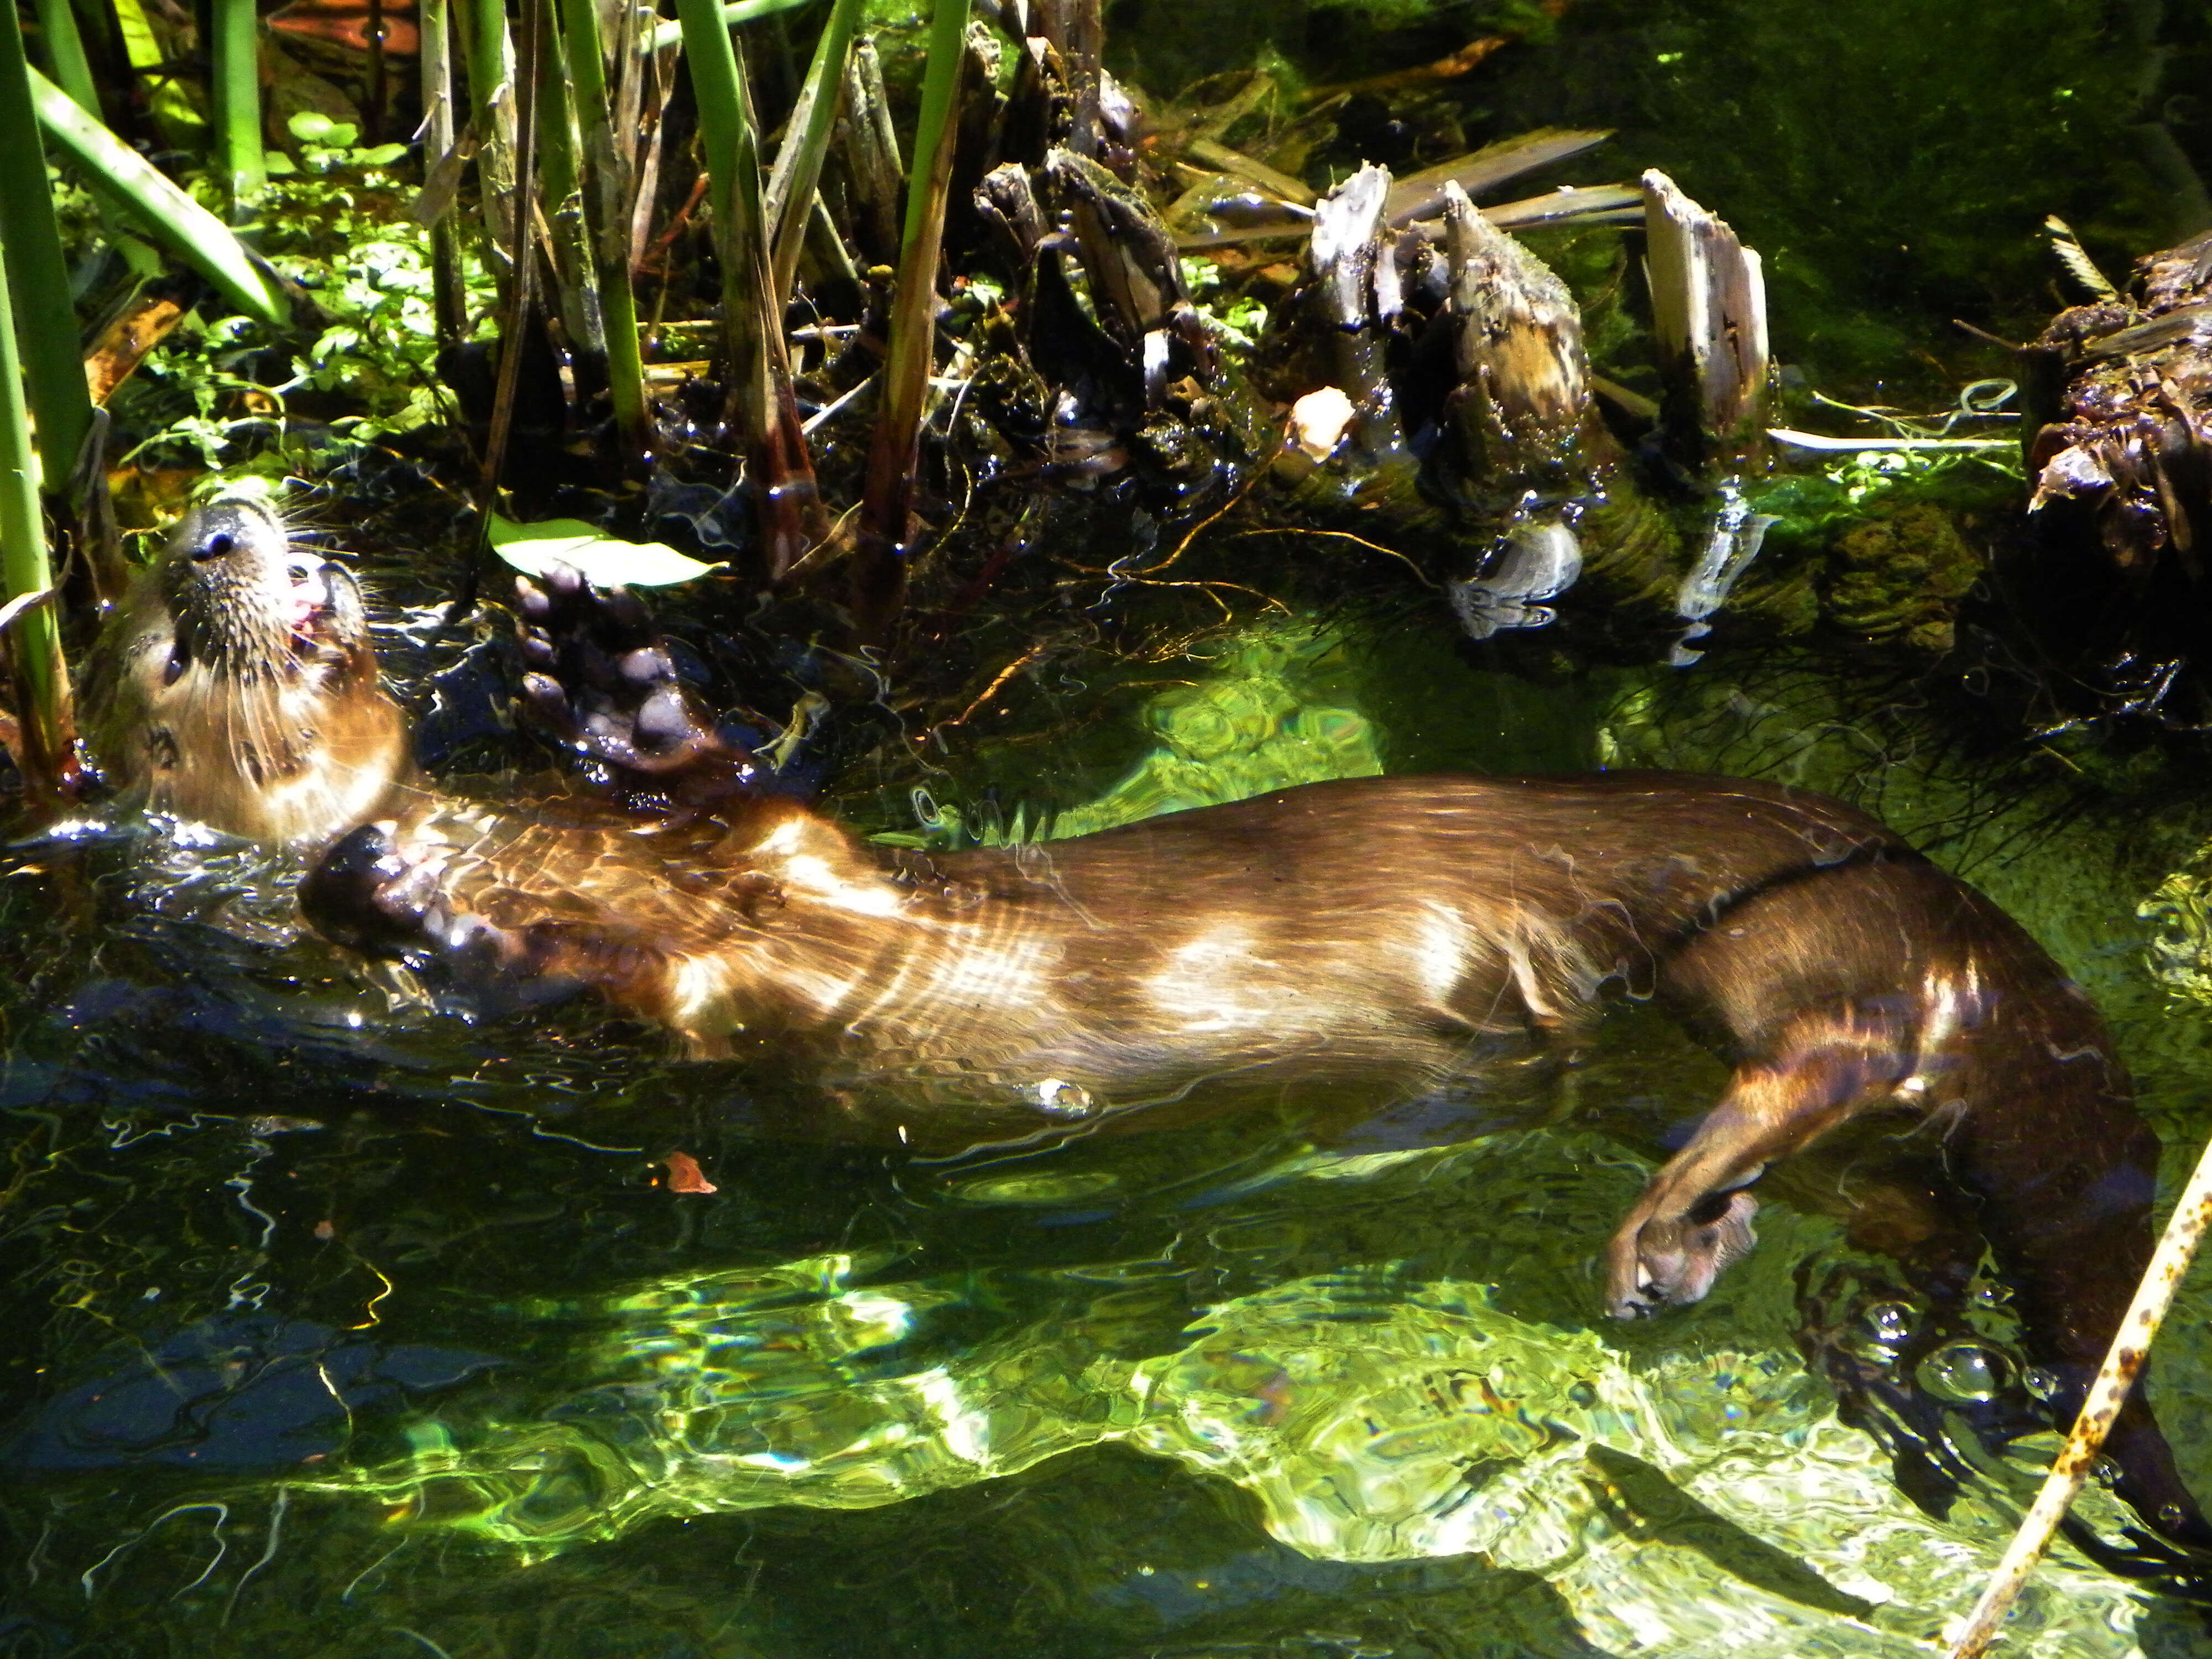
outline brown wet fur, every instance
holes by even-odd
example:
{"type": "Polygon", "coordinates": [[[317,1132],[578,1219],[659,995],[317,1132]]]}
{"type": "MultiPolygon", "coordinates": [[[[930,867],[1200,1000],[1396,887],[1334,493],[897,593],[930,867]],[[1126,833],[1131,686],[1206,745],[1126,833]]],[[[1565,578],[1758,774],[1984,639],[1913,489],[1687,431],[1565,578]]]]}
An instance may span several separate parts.
{"type": "MultiPolygon", "coordinates": [[[[817,1079],[842,1118],[938,1146],[1250,1104],[1403,1098],[1470,1069],[1508,1036],[1571,1042],[1607,991],[1658,997],[1721,1049],[1735,1069],[1719,1103],[1632,1209],[1606,1250],[1606,1304],[1622,1316],[1696,1299],[1753,1240],[1747,1187],[1765,1168],[1862,1113],[1888,1113],[1935,1155],[1973,1207],[2018,1297],[2030,1354],[2077,1400],[2148,1257],[2156,1146],[2094,1004],[2009,917],[1868,817],[1832,799],[1746,781],[1650,773],[1527,778],[1401,777],[1323,783],[1058,842],[937,856],[872,847],[802,805],[770,799],[642,825],[574,804],[555,822],[458,806],[349,836],[302,892],[312,919],[344,943],[456,963],[463,977],[586,987],[677,1033],[695,1054],[751,1056],[817,1079]]],[[[2136,1401],[2115,1437],[2123,1497],[2174,1541],[2212,1543],[2146,1406],[2136,1401]]]]}
{"type": "MultiPolygon", "coordinates": [[[[722,746],[673,685],[644,618],[611,610],[611,688],[629,701],[629,810],[556,794],[523,814],[435,798],[413,777],[403,717],[382,690],[358,594],[342,570],[295,554],[278,515],[257,499],[224,495],[189,514],[103,640],[91,690],[100,753],[126,800],[274,844],[333,845],[301,890],[308,918],[343,944],[444,964],[462,979],[543,993],[583,987],[677,1033],[694,1054],[749,1055],[821,1085],[839,1118],[927,1146],[1064,1133],[1264,1102],[1294,1109],[1403,1099],[1476,1068],[1513,1038],[1571,1047],[1608,992],[1661,999],[1733,1066],[1723,1097],[1629,1212],[1605,1251],[1607,1306],[1623,1316],[1697,1299],[1754,1242],[1748,1187],[1764,1170],[1852,1119],[1889,1118],[1971,1204],[2017,1297],[2030,1358],[2057,1373],[2063,1413],[2078,1401],[2148,1260],[2157,1149],[2096,1008],[2015,922],[1866,815],[1828,799],[1748,781],[1670,774],[1364,779],[1316,785],[1057,842],[938,856],[872,847],[798,802],[745,793],[753,757],[722,746]],[[677,715],[655,757],[638,747],[653,707],[677,715]]],[[[2119,1492],[2167,1539],[2203,1549],[2212,1539],[2145,1404],[2131,1398],[2113,1430],[2119,1492]]],[[[1881,1183],[1857,1231],[1907,1255],[1955,1226],[1903,1182],[1881,1183]]],[[[574,579],[554,600],[526,589],[525,659],[551,668],[574,579]]],[[[598,747],[561,677],[533,674],[525,690],[574,748],[598,747]]]]}
{"type": "Polygon", "coordinates": [[[314,846],[394,804],[413,778],[405,718],[384,692],[359,594],[343,569],[295,550],[281,517],[257,497],[220,495],[181,520],[157,563],[141,573],[100,640],[87,691],[94,752],[124,802],[272,845],[314,846]]]}

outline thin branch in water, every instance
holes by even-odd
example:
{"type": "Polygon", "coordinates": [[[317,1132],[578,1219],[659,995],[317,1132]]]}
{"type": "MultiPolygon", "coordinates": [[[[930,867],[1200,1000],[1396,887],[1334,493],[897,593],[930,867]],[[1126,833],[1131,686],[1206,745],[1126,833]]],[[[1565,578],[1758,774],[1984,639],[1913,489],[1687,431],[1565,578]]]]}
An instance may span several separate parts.
{"type": "Polygon", "coordinates": [[[1047,647],[1041,643],[1032,646],[1019,657],[1002,668],[981,693],[957,715],[942,723],[940,728],[963,725],[973,715],[1016,674],[1043,655],[1047,647]]]}
{"type": "Polygon", "coordinates": [[[1227,514],[1243,501],[1268,470],[1264,465],[1255,465],[1244,483],[1223,505],[1189,530],[1169,557],[1152,568],[1152,574],[1172,567],[1188,551],[1200,534],[1227,514]]]}
{"type": "Polygon", "coordinates": [[[2108,1431],[2139,1377],[2160,1323],[2189,1269],[2212,1214],[2212,1142],[2208,1142],[2162,1235],[2073,1426],[2045,1480],[1972,1613],[1950,1649],[1948,1659],[1976,1659],[1986,1650],[2075,1498],[2087,1481],[2108,1431]]]}
{"type": "Polygon", "coordinates": [[[1237,532],[1233,539],[1265,536],[1286,536],[1326,538],[1346,540],[1364,548],[1386,555],[1404,563],[1421,583],[1433,591],[1443,591],[1440,586],[1427,575],[1413,560],[1398,550],[1345,532],[1291,526],[1252,528],[1237,532]]]}

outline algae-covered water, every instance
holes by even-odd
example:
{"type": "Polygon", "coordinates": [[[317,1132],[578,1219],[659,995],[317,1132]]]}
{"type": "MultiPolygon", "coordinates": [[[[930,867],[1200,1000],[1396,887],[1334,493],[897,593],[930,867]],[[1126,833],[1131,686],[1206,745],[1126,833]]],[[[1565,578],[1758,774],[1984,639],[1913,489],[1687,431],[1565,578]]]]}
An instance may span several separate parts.
{"type": "MultiPolygon", "coordinates": [[[[9,847],[0,866],[0,930],[19,966],[0,1006],[1,1652],[9,1656],[1140,1656],[1900,1655],[1936,1652],[2002,1551],[2055,1437],[1984,1454],[1969,1419],[2021,1376],[2000,1285],[1984,1285],[1970,1331],[1898,1376],[1920,1310],[1892,1267],[1779,1195],[1759,1215],[1759,1245],[1701,1304],[1630,1327],[1601,1316],[1595,1255],[1650,1170],[1715,1095],[1722,1067],[1653,1012],[1625,1008],[1574,1070],[1510,1063],[1346,1131],[1263,1115],[941,1158],[804,1131],[738,1066],[675,1060],[659,1036],[580,1005],[471,1024],[295,931],[282,863],[221,844],[92,823],[9,847]],[[1906,1498],[1882,1442],[1842,1419],[1823,1355],[1842,1352],[1931,1406],[1935,1424],[1885,1428],[1978,1468],[1939,1516],[1906,1498]],[[672,1190],[679,1152],[716,1190],[672,1190]]],[[[1206,635],[1174,662],[1056,687],[1006,741],[957,756],[923,799],[848,789],[847,806],[915,839],[1079,831],[1322,776],[1661,764],[1793,781],[1875,809],[2014,911],[2101,1001],[2166,1145],[2168,1197],[2212,1124],[2204,1012],[2169,995],[2193,911],[2137,912],[2212,831],[2212,798],[2161,761],[1972,719],[1929,660],[1718,636],[1685,667],[1468,647],[1441,601],[1265,617],[1206,635]]],[[[2134,248],[2171,240],[2191,207],[2152,157],[2143,102],[2201,44],[2155,5],[1556,7],[1467,99],[1466,127],[1604,119],[1767,249],[1783,356],[1851,401],[1972,378],[1950,314],[2014,326],[2042,304],[2033,229],[2053,207],[2134,248]]],[[[1194,8],[1212,36],[1148,3],[1108,9],[1134,75],[1194,76],[1261,50],[1407,64],[1500,23],[1489,11],[1194,8]]],[[[2057,1656],[2212,1653],[2202,1611],[2062,1545],[2027,1592],[2002,1651],[2057,1656]]],[[[2193,1488],[2212,1494],[2212,1273],[2197,1273],[2161,1339],[2153,1395],[2193,1488]]],[[[2124,1512],[2093,1490],[2084,1516],[2117,1540],[2124,1512]]]]}

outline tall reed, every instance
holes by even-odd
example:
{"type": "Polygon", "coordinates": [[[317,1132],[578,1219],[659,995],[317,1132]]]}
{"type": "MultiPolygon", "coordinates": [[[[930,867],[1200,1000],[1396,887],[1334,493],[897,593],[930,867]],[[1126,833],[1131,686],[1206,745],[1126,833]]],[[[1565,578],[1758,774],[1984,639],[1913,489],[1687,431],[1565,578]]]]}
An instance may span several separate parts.
{"type": "Polygon", "coordinates": [[[518,141],[514,50],[504,0],[470,0],[467,69],[477,143],[477,171],[486,239],[486,267],[492,272],[503,302],[514,272],[510,267],[516,204],[515,151],[518,141]]]}
{"type": "MultiPolygon", "coordinates": [[[[426,173],[434,179],[460,165],[453,156],[456,142],[450,0],[422,0],[420,13],[420,87],[424,112],[426,173]]],[[[467,325],[465,289],[450,185],[433,207],[431,220],[434,309],[441,346],[454,347],[465,340],[467,325]]]]}
{"type": "Polygon", "coordinates": [[[779,308],[789,301],[819,179],[844,87],[863,0],[835,0],[773,169],[765,202],[770,240],[770,295],[779,308]]]}
{"type": "MultiPolygon", "coordinates": [[[[33,445],[17,341],[17,325],[7,283],[0,283],[0,577],[10,601],[46,592],[52,584],[40,497],[40,469],[33,445]]],[[[66,762],[69,745],[68,679],[53,605],[40,602],[16,614],[8,653],[15,670],[15,700],[21,745],[17,757],[34,789],[50,790],[66,762]]],[[[14,251],[0,237],[0,260],[14,251]]]]}
{"type": "Polygon", "coordinates": [[[16,13],[11,5],[0,26],[0,234],[7,243],[6,274],[14,311],[21,324],[21,354],[28,375],[31,405],[51,477],[58,481],[70,477],[93,419],[64,256],[54,215],[30,71],[16,13]]]}
{"type": "Polygon", "coordinates": [[[47,56],[53,67],[53,78],[79,106],[97,118],[102,114],[99,97],[70,0],[39,0],[38,12],[47,56]]]}
{"type": "Polygon", "coordinates": [[[769,580],[779,580],[820,535],[821,512],[812,469],[793,399],[781,308],[771,300],[757,131],[735,44],[715,0],[676,0],[697,106],[723,281],[723,307],[732,374],[732,409],[746,444],[763,559],[769,580]]]}
{"type": "Polygon", "coordinates": [[[605,343],[609,394],[622,443],[634,462],[650,449],[652,435],[629,259],[630,169],[624,164],[625,149],[617,139],[605,75],[605,54],[599,27],[596,0],[559,0],[575,112],[582,144],[582,207],[588,232],[587,243],[598,272],[605,343]]]}
{"type": "Polygon", "coordinates": [[[868,464],[860,521],[854,603],[863,634],[878,634],[896,611],[904,588],[906,543],[919,459],[920,434],[934,348],[938,276],[957,127],[955,113],[964,58],[970,0],[936,0],[929,34],[922,102],[916,132],[883,380],[883,392],[868,464]]]}
{"type": "Polygon", "coordinates": [[[233,225],[249,225],[266,185],[267,173],[262,136],[258,48],[258,20],[255,0],[211,0],[212,40],[212,91],[220,162],[226,179],[233,225]]]}

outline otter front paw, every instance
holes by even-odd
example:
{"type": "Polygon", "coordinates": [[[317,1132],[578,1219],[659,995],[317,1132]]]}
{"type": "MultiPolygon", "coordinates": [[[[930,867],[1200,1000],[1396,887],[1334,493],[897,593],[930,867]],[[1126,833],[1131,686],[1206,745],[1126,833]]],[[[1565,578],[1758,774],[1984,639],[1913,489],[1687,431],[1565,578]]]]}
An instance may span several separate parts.
{"type": "Polygon", "coordinates": [[[316,930],[339,945],[372,956],[402,956],[432,946],[446,924],[434,872],[426,864],[407,859],[398,848],[394,823],[364,823],[334,843],[299,885],[299,901],[303,915],[316,930]]]}
{"type": "Polygon", "coordinates": [[[1608,1245],[1607,1309],[1616,1318],[1632,1318],[1653,1314],[1667,1304],[1684,1305],[1704,1298],[1722,1270],[1749,1252],[1757,1241],[1751,1224],[1759,1205],[1747,1191],[1707,1193],[1686,1211],[1671,1215],[1657,1212],[1649,1200],[1632,1212],[1608,1245]]]}
{"type": "Polygon", "coordinates": [[[722,740],[712,719],[684,684],[644,603],[624,588],[598,590],[571,568],[556,565],[540,585],[521,577],[517,581],[518,643],[524,665],[523,708],[534,725],[560,747],[582,758],[633,808],[659,811],[708,804],[750,784],[757,772],[752,755],[722,740]]]}
{"type": "Polygon", "coordinates": [[[361,825],[333,845],[300,884],[300,908],[310,925],[335,943],[373,957],[397,958],[432,977],[441,1001],[465,1012],[494,1015],[568,996],[583,982],[563,969],[565,937],[560,926],[544,923],[509,930],[458,904],[444,890],[442,860],[408,855],[398,843],[393,823],[361,825]]]}

